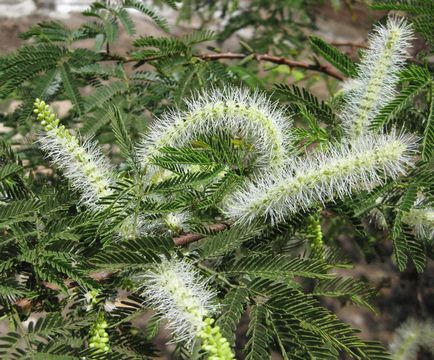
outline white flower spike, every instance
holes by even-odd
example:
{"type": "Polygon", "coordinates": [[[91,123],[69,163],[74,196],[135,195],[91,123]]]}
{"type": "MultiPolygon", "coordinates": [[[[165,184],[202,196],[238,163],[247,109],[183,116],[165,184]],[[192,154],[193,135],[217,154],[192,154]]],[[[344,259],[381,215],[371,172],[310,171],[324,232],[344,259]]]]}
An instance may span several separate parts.
{"type": "Polygon", "coordinates": [[[434,323],[429,320],[423,322],[412,318],[410,318],[403,323],[396,331],[394,341],[391,343],[390,348],[393,360],[412,360],[418,358],[418,353],[421,348],[428,350],[434,356],[434,323]]]}
{"type": "Polygon", "coordinates": [[[399,72],[404,64],[408,56],[408,51],[413,37],[413,33],[410,26],[405,20],[394,17],[389,17],[386,26],[379,25],[374,30],[369,39],[369,47],[365,52],[358,69],[358,77],[347,82],[344,87],[347,98],[347,102],[341,114],[341,115],[348,137],[353,139],[364,134],[367,130],[372,120],[377,116],[381,109],[385,106],[395,97],[396,93],[395,86],[399,78],[399,72]]]}
{"type": "Polygon", "coordinates": [[[256,218],[267,218],[273,223],[282,221],[284,217],[310,207],[317,202],[324,202],[337,197],[342,198],[358,190],[368,190],[383,183],[385,177],[395,178],[406,173],[406,168],[413,165],[413,156],[415,151],[416,141],[415,136],[403,134],[400,135],[393,131],[389,134],[372,135],[368,134],[354,141],[352,145],[345,144],[330,148],[327,152],[315,154],[308,158],[295,160],[286,168],[286,173],[252,182],[228,197],[225,202],[224,207],[226,213],[230,218],[246,224],[252,223],[256,218]]]}
{"type": "Polygon", "coordinates": [[[250,142],[258,155],[256,167],[268,172],[272,168],[277,169],[285,163],[289,146],[292,141],[290,132],[291,120],[286,117],[283,111],[277,108],[277,104],[272,102],[264,95],[258,92],[252,93],[245,89],[233,88],[229,87],[224,89],[215,89],[209,92],[199,93],[187,102],[185,111],[174,110],[165,114],[154,123],[150,131],[145,137],[138,151],[143,167],[148,166],[151,157],[158,155],[161,148],[167,146],[182,146],[202,135],[213,134],[222,130],[229,131],[234,135],[238,135],[250,142]]]}
{"type": "Polygon", "coordinates": [[[203,326],[203,318],[213,313],[216,309],[213,301],[216,295],[207,285],[206,281],[200,277],[197,271],[192,265],[185,261],[175,258],[168,260],[164,258],[160,264],[152,270],[148,271],[144,276],[144,288],[142,294],[145,298],[148,305],[154,309],[163,318],[168,322],[168,327],[174,334],[176,341],[185,341],[191,344],[203,326]]]}
{"type": "Polygon", "coordinates": [[[185,341],[187,345],[191,347],[196,339],[200,339],[202,347],[209,355],[209,359],[218,360],[230,360],[234,359],[232,351],[227,340],[222,337],[218,326],[213,326],[214,320],[210,317],[216,310],[215,300],[216,294],[208,287],[206,282],[192,265],[186,261],[174,257],[169,260],[165,258],[154,269],[147,272],[143,277],[144,283],[142,295],[146,300],[147,304],[155,310],[168,323],[168,327],[172,332],[176,341],[185,341]]]}
{"type": "Polygon", "coordinates": [[[87,206],[96,210],[100,208],[98,201],[103,197],[108,195],[112,192],[109,187],[112,182],[110,167],[108,160],[104,158],[100,151],[94,143],[86,141],[81,145],[77,137],[71,135],[63,125],[59,125],[59,121],[48,105],[43,101],[36,99],[34,112],[35,112],[45,131],[39,139],[40,146],[49,156],[52,159],[53,163],[63,170],[65,177],[69,179],[73,187],[79,191],[81,195],[81,202],[87,206]]]}
{"type": "Polygon", "coordinates": [[[434,210],[430,207],[422,207],[418,208],[416,207],[409,210],[411,211],[403,215],[402,221],[407,224],[411,226],[416,237],[422,239],[434,240],[434,210]]]}

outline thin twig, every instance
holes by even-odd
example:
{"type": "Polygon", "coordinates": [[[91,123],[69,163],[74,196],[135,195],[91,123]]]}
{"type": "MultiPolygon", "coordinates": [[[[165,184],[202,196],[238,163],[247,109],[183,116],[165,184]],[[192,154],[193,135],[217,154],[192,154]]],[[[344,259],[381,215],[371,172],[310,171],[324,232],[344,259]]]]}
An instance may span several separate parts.
{"type": "MultiPolygon", "coordinates": [[[[181,235],[173,239],[175,244],[178,246],[184,246],[196,241],[197,241],[205,237],[206,236],[202,234],[192,233],[188,233],[181,235]]],[[[229,225],[225,223],[217,223],[219,224],[215,224],[207,225],[206,227],[209,231],[216,232],[221,232],[229,228],[229,225]]]]}
{"type": "MultiPolygon", "coordinates": [[[[346,78],[330,65],[317,63],[310,63],[292,60],[282,57],[275,56],[267,54],[249,54],[226,52],[227,53],[199,54],[193,55],[193,57],[206,61],[215,61],[223,59],[244,59],[250,56],[252,60],[260,62],[264,61],[272,63],[286,65],[291,68],[300,68],[312,71],[323,73],[342,81],[346,78]]],[[[125,63],[136,62],[134,68],[139,67],[148,62],[155,61],[163,58],[166,56],[155,56],[140,60],[131,58],[107,57],[103,61],[121,61],[125,63]]]]}
{"type": "Polygon", "coordinates": [[[356,48],[367,49],[368,47],[368,45],[361,43],[361,44],[349,42],[331,42],[330,44],[336,47],[347,47],[356,48]]]}
{"type": "MultiPolygon", "coordinates": [[[[266,54],[250,54],[252,58],[259,62],[264,61],[273,63],[286,65],[291,68],[302,68],[307,70],[319,72],[324,73],[333,77],[341,81],[345,79],[339,72],[329,65],[325,65],[317,63],[308,63],[292,60],[282,57],[275,56],[266,54]]],[[[239,53],[233,53],[227,52],[229,53],[204,54],[198,55],[195,57],[205,60],[232,59],[243,59],[250,55],[239,53]]]]}

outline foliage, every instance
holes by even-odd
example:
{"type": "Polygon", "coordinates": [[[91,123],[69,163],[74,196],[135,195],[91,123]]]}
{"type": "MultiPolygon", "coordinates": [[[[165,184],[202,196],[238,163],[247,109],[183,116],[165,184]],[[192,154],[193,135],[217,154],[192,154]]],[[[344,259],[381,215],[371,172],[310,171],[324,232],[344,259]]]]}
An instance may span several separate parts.
{"type": "MultiPolygon", "coordinates": [[[[20,35],[29,43],[0,59],[0,100],[21,100],[17,110],[0,118],[6,129],[0,143],[0,318],[8,319],[12,330],[0,338],[0,357],[11,359],[142,359],[160,355],[153,342],[160,327],[169,325],[176,345],[174,357],[190,359],[231,359],[230,345],[238,357],[267,360],[276,351],[285,359],[335,359],[342,355],[354,359],[390,359],[388,352],[376,343],[359,339],[357,332],[321,304],[325,297],[335,298],[370,308],[375,291],[362,281],[337,275],[334,268],[350,266],[335,241],[338,233],[349,229],[366,246],[373,235],[366,219],[380,223],[393,247],[393,259],[401,272],[411,265],[423,273],[427,259],[433,257],[432,206],[433,202],[432,175],[434,128],[434,74],[430,48],[409,59],[400,52],[399,68],[385,83],[373,84],[389,95],[364,119],[363,134],[356,140],[342,126],[343,113],[355,99],[350,94],[367,72],[346,55],[319,37],[307,38],[303,30],[314,26],[313,1],[298,1],[294,8],[285,2],[251,1],[249,6],[237,2],[161,1],[173,10],[179,8],[179,22],[187,22],[196,10],[204,14],[200,29],[181,36],[170,35],[170,25],[157,9],[138,0],[116,2],[94,2],[84,14],[90,21],[73,30],[58,21],[42,22],[20,35]],[[307,43],[321,59],[281,73],[272,69],[265,76],[258,70],[259,54],[266,53],[292,59],[302,55],[307,43]],[[343,76],[352,78],[343,92],[331,90],[331,97],[323,102],[309,88],[287,83],[288,74],[301,73],[307,84],[319,76],[337,87],[335,68],[343,76]],[[253,35],[240,41],[242,52],[227,62],[216,46],[236,32],[253,25],[253,35]],[[162,36],[140,36],[129,9],[134,9],[157,25],[162,36]],[[125,55],[113,52],[122,30],[131,37],[133,50],[125,55]],[[59,120],[49,105],[67,99],[72,108],[59,120]],[[144,329],[135,328],[133,320],[157,310],[144,329]],[[206,29],[217,13],[227,20],[221,28],[206,29]],[[239,324],[248,317],[248,330],[242,334],[239,324]],[[81,48],[84,39],[91,40],[93,47],[81,48]],[[334,233],[321,232],[333,222],[334,233]],[[248,337],[243,349],[239,345],[241,336],[248,337]],[[204,53],[205,45],[213,45],[211,54],[204,53]]],[[[373,8],[408,11],[409,23],[429,45],[434,43],[428,18],[433,10],[425,1],[374,1],[373,8]]],[[[351,113],[344,116],[347,124],[352,122],[351,113]]]]}

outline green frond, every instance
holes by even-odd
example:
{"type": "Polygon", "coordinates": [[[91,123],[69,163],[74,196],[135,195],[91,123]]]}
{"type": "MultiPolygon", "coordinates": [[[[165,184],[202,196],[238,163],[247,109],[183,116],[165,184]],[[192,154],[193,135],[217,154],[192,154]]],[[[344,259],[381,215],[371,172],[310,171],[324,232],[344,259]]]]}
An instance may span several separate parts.
{"type": "Polygon", "coordinates": [[[392,232],[392,236],[394,243],[394,254],[398,267],[402,272],[406,267],[408,258],[407,253],[408,245],[405,237],[402,233],[402,218],[404,214],[409,211],[415,202],[417,197],[417,183],[411,183],[407,188],[401,200],[401,204],[398,207],[393,226],[392,232]]]}
{"type": "Polygon", "coordinates": [[[18,344],[21,340],[21,336],[19,334],[12,332],[10,332],[5,335],[0,337],[0,356],[1,356],[5,359],[18,359],[20,355],[24,355],[27,353],[23,350],[17,349],[18,344]]]}
{"type": "Polygon", "coordinates": [[[30,321],[27,328],[28,334],[32,334],[32,336],[46,336],[58,333],[62,333],[66,330],[62,329],[65,324],[65,320],[58,314],[54,313],[55,314],[49,314],[44,317],[42,317],[35,321],[30,321]]]}
{"type": "Polygon", "coordinates": [[[0,93],[8,94],[24,81],[28,81],[35,78],[43,71],[48,71],[56,68],[61,59],[67,56],[68,52],[65,48],[52,44],[42,44],[34,46],[26,46],[22,47],[15,53],[5,58],[0,63],[0,83],[2,84],[0,87],[0,93]]]}
{"type": "Polygon", "coordinates": [[[37,209],[43,205],[38,199],[32,199],[28,200],[17,200],[12,202],[5,205],[0,205],[0,225],[3,226],[13,224],[13,223],[28,220],[34,217],[34,213],[38,210],[37,209]]]}
{"type": "Polygon", "coordinates": [[[334,279],[319,281],[317,285],[311,293],[316,296],[335,297],[342,299],[347,299],[358,305],[366,307],[373,311],[375,311],[370,303],[375,295],[375,291],[364,282],[350,278],[343,278],[337,277],[334,279]]]}
{"type": "Polygon", "coordinates": [[[285,96],[285,100],[288,100],[290,104],[296,105],[298,112],[302,114],[304,109],[310,112],[316,119],[325,123],[326,124],[331,124],[335,119],[334,113],[330,107],[323,101],[321,101],[307,90],[296,86],[290,86],[286,84],[276,84],[277,91],[285,96]]]}
{"type": "Polygon", "coordinates": [[[428,106],[425,126],[422,143],[422,160],[428,161],[432,159],[434,154],[434,81],[432,79],[430,89],[428,93],[428,106]]]}
{"type": "Polygon", "coordinates": [[[1,181],[12,175],[20,173],[23,171],[23,167],[17,164],[13,163],[10,163],[5,165],[0,168],[0,181],[1,181]]]}
{"type": "Polygon", "coordinates": [[[234,265],[224,269],[223,272],[229,275],[240,275],[245,274],[254,277],[260,277],[265,279],[276,280],[283,279],[292,283],[297,276],[312,278],[325,279],[333,277],[333,275],[327,273],[330,267],[322,261],[308,260],[296,257],[292,258],[284,255],[266,254],[261,255],[252,255],[239,259],[234,265]]]}
{"type": "Polygon", "coordinates": [[[337,354],[334,350],[318,340],[317,335],[303,328],[300,323],[291,318],[285,314],[271,312],[270,317],[270,326],[273,331],[273,336],[279,346],[280,353],[285,360],[315,360],[317,359],[332,360],[336,359],[337,354]]]}
{"type": "Polygon", "coordinates": [[[134,35],[136,32],[136,28],[134,22],[131,17],[127,10],[124,8],[122,8],[118,10],[117,9],[116,14],[117,16],[124,27],[128,35],[134,35]]]}
{"type": "Polygon", "coordinates": [[[191,52],[192,46],[207,41],[214,39],[214,34],[209,31],[198,31],[183,36],[179,38],[171,37],[161,37],[147,36],[136,39],[132,44],[136,47],[145,48],[132,53],[133,58],[137,60],[146,60],[154,58],[167,57],[175,55],[186,55],[191,52]]]}
{"type": "Polygon", "coordinates": [[[216,324],[220,327],[223,336],[234,346],[235,340],[235,336],[236,330],[243,314],[245,310],[248,300],[248,290],[244,288],[238,287],[229,290],[229,291],[225,296],[221,304],[221,314],[217,320],[216,324]]]}
{"type": "Polygon", "coordinates": [[[333,65],[346,76],[353,78],[357,76],[357,67],[350,58],[346,55],[342,53],[336,48],[323,40],[317,37],[310,37],[310,41],[314,51],[320,55],[329,62],[333,65]]]}
{"type": "Polygon", "coordinates": [[[153,254],[159,254],[164,255],[168,257],[174,249],[174,243],[172,238],[168,237],[156,236],[154,237],[145,235],[141,237],[136,239],[130,239],[123,241],[122,246],[127,250],[135,252],[141,254],[143,253],[147,258],[152,259],[157,259],[153,254]]]}
{"type": "Polygon", "coordinates": [[[434,26],[432,20],[433,14],[434,16],[434,11],[430,14],[428,14],[420,15],[414,19],[413,20],[413,25],[415,29],[422,37],[431,47],[434,46],[434,26]]]}
{"type": "Polygon", "coordinates": [[[198,247],[200,249],[202,257],[207,258],[211,258],[221,256],[231,252],[238,248],[241,244],[253,238],[258,233],[258,229],[251,228],[247,230],[241,227],[235,226],[223,232],[207,237],[201,241],[198,247]]]}
{"type": "Polygon", "coordinates": [[[181,37],[181,41],[188,46],[190,46],[204,42],[214,40],[216,39],[216,35],[213,31],[207,30],[195,31],[191,33],[184,35],[181,37]]]}
{"type": "Polygon", "coordinates": [[[167,32],[169,32],[169,30],[167,20],[162,17],[150,7],[142,2],[137,0],[124,0],[123,3],[123,7],[125,8],[129,8],[134,9],[139,11],[145,15],[149,16],[160,28],[167,32]]]}
{"type": "Polygon", "coordinates": [[[418,84],[411,84],[403,89],[391,102],[381,109],[379,113],[374,120],[370,123],[369,128],[373,130],[380,129],[387,125],[391,118],[396,116],[417,96],[427,87],[429,83],[429,79],[426,79],[424,83],[418,84]]]}
{"type": "Polygon", "coordinates": [[[403,226],[403,230],[399,236],[403,238],[403,242],[407,244],[408,248],[408,252],[410,255],[413,263],[418,273],[423,273],[425,269],[427,260],[426,250],[424,244],[424,242],[419,239],[415,237],[411,230],[406,228],[406,226],[403,226]]]}
{"type": "Polygon", "coordinates": [[[372,4],[371,3],[371,8],[377,10],[399,10],[404,11],[415,14],[426,15],[434,15],[434,5],[430,1],[420,0],[374,0],[372,4]]]}
{"type": "Polygon", "coordinates": [[[38,42],[43,43],[47,43],[60,42],[67,43],[72,40],[72,32],[62,23],[58,21],[45,21],[33,26],[28,30],[20,34],[20,38],[26,40],[33,38],[38,42]]]}
{"type": "Polygon", "coordinates": [[[128,91],[128,86],[125,82],[121,81],[117,81],[109,84],[98,87],[87,99],[85,107],[87,111],[97,108],[103,107],[105,103],[106,103],[117,95],[122,94],[128,91]]]}
{"type": "MultiPolygon", "coordinates": [[[[109,44],[113,44],[119,37],[119,28],[117,23],[115,19],[111,17],[103,19],[104,37],[102,43],[106,42],[109,44]]],[[[97,43],[96,45],[96,49],[98,49],[99,45],[97,43]]]]}
{"type": "Polygon", "coordinates": [[[0,301],[15,302],[19,298],[27,297],[28,299],[32,294],[22,286],[19,285],[15,279],[10,279],[1,278],[0,291],[0,301]]]}
{"type": "Polygon", "coordinates": [[[123,249],[117,246],[107,247],[107,250],[103,253],[97,255],[90,260],[100,268],[113,269],[119,269],[136,268],[134,269],[145,267],[147,262],[157,262],[159,259],[158,255],[151,250],[143,249],[139,252],[128,250],[123,249]]]}
{"type": "MultiPolygon", "coordinates": [[[[336,316],[320,306],[313,298],[298,291],[281,284],[268,282],[268,280],[256,281],[250,284],[250,290],[269,297],[265,305],[273,311],[279,313],[284,313],[286,317],[295,321],[305,330],[314,334],[317,336],[317,342],[332,346],[329,349],[333,355],[340,351],[344,351],[352,358],[357,359],[376,360],[377,358],[369,357],[369,351],[373,350],[371,345],[361,340],[354,334],[355,332],[351,327],[339,321],[336,316]]],[[[376,351],[375,353],[383,356],[387,356],[386,352],[376,351]]]]}
{"type": "Polygon", "coordinates": [[[82,116],[84,112],[84,102],[79,92],[77,84],[71,73],[70,66],[66,63],[60,64],[60,71],[63,87],[67,96],[75,107],[79,115],[82,116]]]}
{"type": "Polygon", "coordinates": [[[49,272],[50,270],[54,270],[59,273],[65,275],[78,283],[85,288],[91,289],[97,286],[96,282],[95,282],[86,276],[82,269],[78,269],[72,265],[76,260],[75,258],[68,253],[64,253],[48,251],[42,256],[42,268],[45,270],[39,270],[49,272]]]}
{"type": "Polygon", "coordinates": [[[112,128],[114,134],[122,156],[129,161],[134,165],[135,161],[135,152],[133,143],[127,131],[122,114],[118,107],[113,104],[108,112],[108,115],[111,120],[112,128]]]}
{"type": "Polygon", "coordinates": [[[270,348],[271,339],[267,325],[269,314],[265,306],[257,304],[253,306],[250,315],[250,321],[247,333],[248,341],[245,346],[244,351],[246,360],[262,360],[271,359],[270,348]]]}

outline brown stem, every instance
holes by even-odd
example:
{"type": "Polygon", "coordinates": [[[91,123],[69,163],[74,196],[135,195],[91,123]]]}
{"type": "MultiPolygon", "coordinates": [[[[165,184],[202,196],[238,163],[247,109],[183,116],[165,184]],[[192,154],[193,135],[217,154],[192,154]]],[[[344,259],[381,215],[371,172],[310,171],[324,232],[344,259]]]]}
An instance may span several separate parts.
{"type": "MultiPolygon", "coordinates": [[[[264,61],[273,63],[286,65],[291,68],[302,68],[308,70],[320,72],[324,73],[333,77],[341,81],[344,80],[344,77],[332,67],[328,65],[309,63],[302,62],[288,59],[283,57],[279,57],[271,55],[265,54],[252,54],[254,59],[259,62],[264,61]]],[[[233,59],[242,59],[247,57],[247,55],[239,53],[233,53],[227,52],[229,53],[203,54],[195,56],[203,60],[233,59]]]]}
{"type": "Polygon", "coordinates": [[[330,44],[336,47],[345,47],[358,48],[367,49],[368,47],[367,45],[362,43],[362,44],[355,43],[349,42],[331,42],[330,44]]]}
{"type": "MultiPolygon", "coordinates": [[[[309,63],[287,59],[287,58],[275,56],[267,54],[249,54],[226,52],[228,53],[198,54],[192,56],[205,61],[214,61],[222,59],[244,59],[252,55],[252,59],[261,62],[263,61],[278,64],[286,65],[291,68],[300,68],[323,73],[342,81],[346,78],[331,66],[326,64],[313,63],[309,63]]],[[[136,68],[148,62],[158,60],[164,58],[164,56],[154,56],[142,60],[138,60],[130,58],[125,58],[120,61],[126,62],[138,62],[133,66],[136,68]]],[[[119,61],[119,58],[112,58],[106,57],[104,61],[119,61]]]]}
{"type": "MultiPolygon", "coordinates": [[[[192,233],[188,233],[181,235],[173,239],[175,244],[178,246],[184,246],[196,241],[197,241],[205,237],[206,236],[202,234],[192,233]]],[[[210,231],[217,232],[221,232],[229,228],[229,225],[224,223],[220,223],[216,224],[211,224],[206,226],[206,228],[210,231]]]]}

